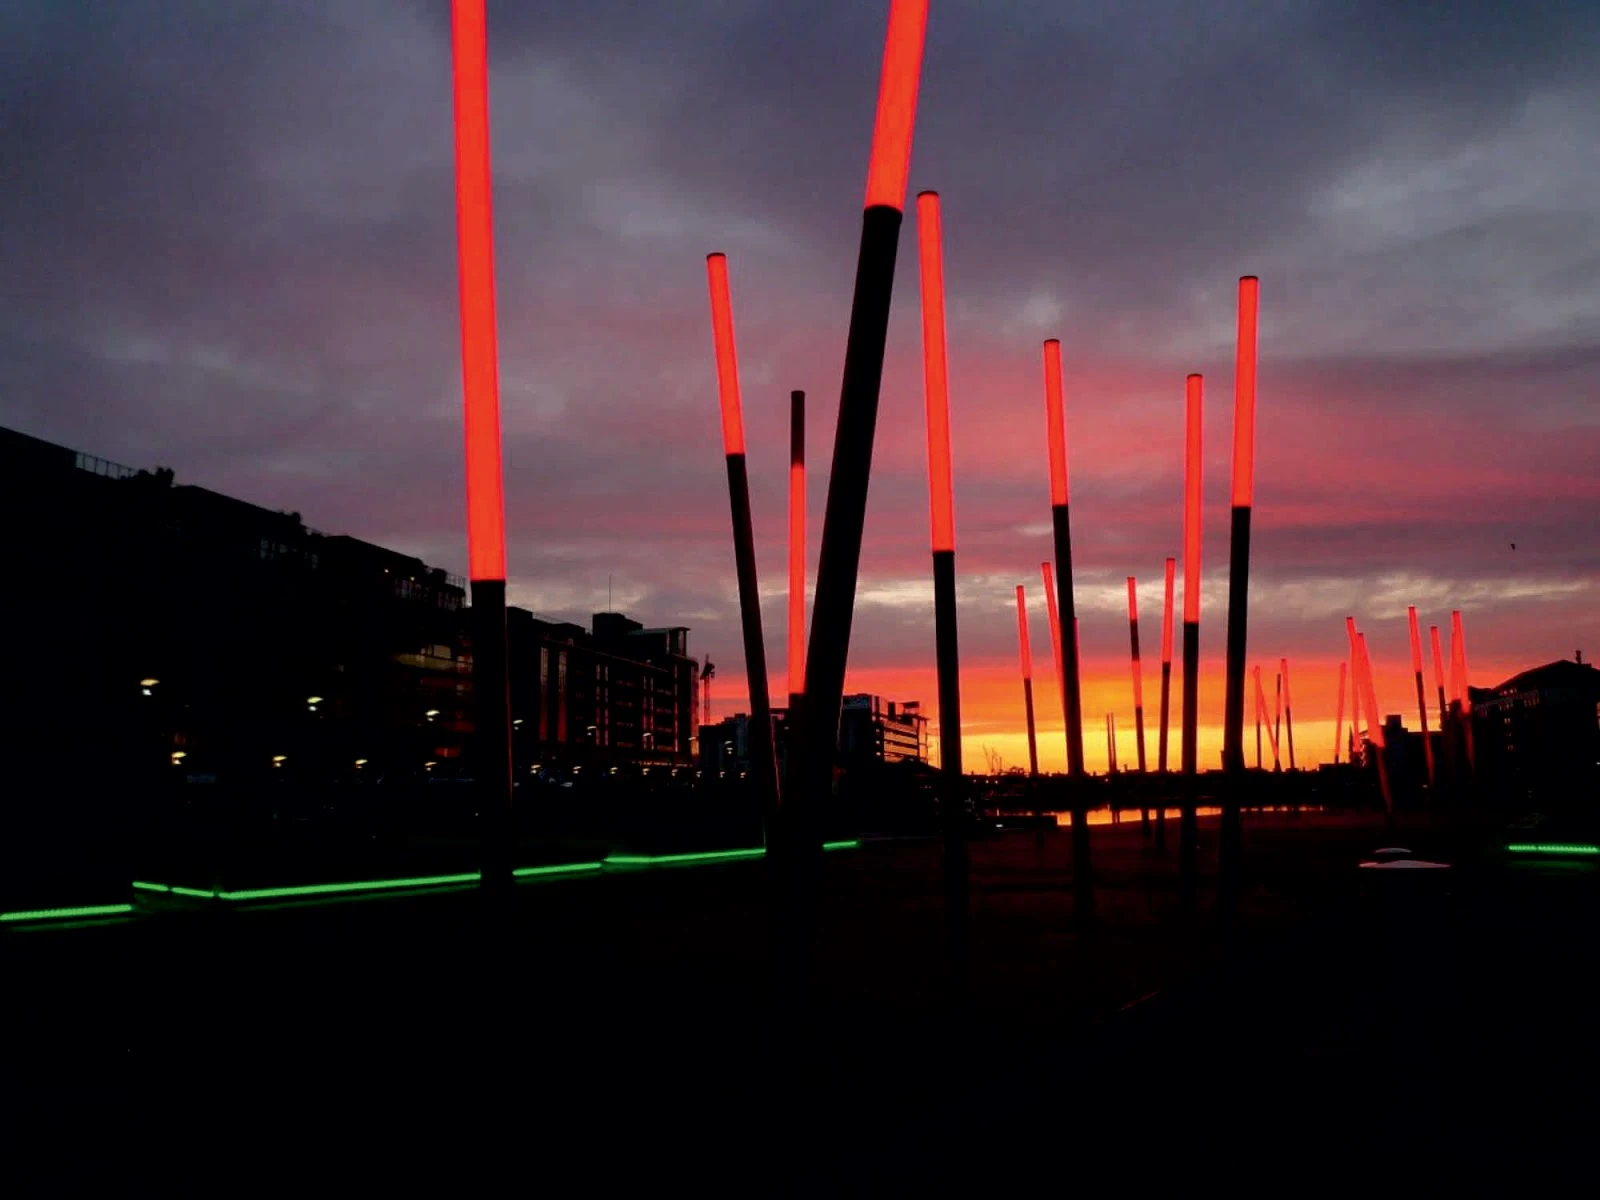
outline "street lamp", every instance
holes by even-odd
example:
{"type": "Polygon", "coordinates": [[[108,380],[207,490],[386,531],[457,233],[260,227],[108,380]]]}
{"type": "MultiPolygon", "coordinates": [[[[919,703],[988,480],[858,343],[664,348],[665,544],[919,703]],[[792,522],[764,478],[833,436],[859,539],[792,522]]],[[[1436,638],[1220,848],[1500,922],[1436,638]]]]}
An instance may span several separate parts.
{"type": "Polygon", "coordinates": [[[271,763],[273,768],[280,768],[286,760],[285,755],[280,754],[271,756],[271,763]]]}
{"type": "Polygon", "coordinates": [[[147,677],[140,680],[141,691],[144,696],[153,696],[153,688],[159,684],[159,679],[151,677],[147,677]]]}
{"type": "Polygon", "coordinates": [[[439,709],[430,709],[425,712],[425,718],[430,722],[431,722],[441,715],[439,709]]]}
{"type": "Polygon", "coordinates": [[[317,712],[317,706],[323,702],[323,697],[318,695],[314,695],[307,698],[308,711],[313,712],[317,712]]]}

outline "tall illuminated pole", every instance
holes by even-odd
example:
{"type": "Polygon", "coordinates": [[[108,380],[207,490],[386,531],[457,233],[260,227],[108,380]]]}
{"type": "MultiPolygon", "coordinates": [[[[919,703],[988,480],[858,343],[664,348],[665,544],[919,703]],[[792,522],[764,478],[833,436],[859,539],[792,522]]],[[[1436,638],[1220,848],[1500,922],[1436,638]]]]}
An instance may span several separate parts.
{"type": "Polygon", "coordinates": [[[1255,765],[1259,771],[1262,767],[1262,728],[1264,703],[1260,678],[1260,666],[1255,666],[1251,671],[1255,694],[1254,707],[1255,753],[1255,765]]]}
{"type": "Polygon", "coordinates": [[[1275,675],[1275,690],[1272,726],[1271,726],[1274,757],[1274,771],[1279,773],[1282,769],[1280,753],[1283,692],[1283,678],[1281,672],[1275,675]]]}
{"type": "Polygon", "coordinates": [[[499,411],[486,23],[483,0],[452,0],[452,46],[459,287],[462,349],[467,517],[473,649],[473,685],[476,713],[474,747],[482,818],[482,886],[488,892],[503,892],[512,882],[511,818],[513,797],[506,621],[506,555],[499,411]]]}
{"type": "MultiPolygon", "coordinates": [[[[1356,753],[1359,749],[1361,738],[1360,730],[1361,708],[1359,680],[1353,641],[1352,643],[1349,664],[1349,669],[1351,692],[1351,752],[1350,761],[1354,765],[1356,753]]],[[[1347,617],[1347,623],[1352,622],[1353,618],[1347,617]]]]}
{"type": "Polygon", "coordinates": [[[790,453],[787,665],[789,709],[792,718],[802,702],[804,693],[806,548],[805,409],[805,392],[797,390],[791,392],[790,453]]]}
{"type": "Polygon", "coordinates": [[[723,437],[731,509],[735,562],[750,705],[749,748],[752,776],[765,824],[770,828],[779,808],[779,795],[749,493],[741,399],[727,262],[723,253],[711,253],[706,260],[723,437]]]}
{"type": "Polygon", "coordinates": [[[1115,722],[1114,713],[1106,713],[1106,720],[1108,755],[1108,774],[1118,774],[1115,722]]]}
{"type": "Polygon", "coordinates": [[[927,0],[891,0],[864,204],[863,221],[819,557],[806,662],[804,716],[792,733],[803,779],[789,806],[782,847],[794,872],[797,930],[807,943],[796,948],[801,962],[808,962],[812,904],[820,868],[821,840],[818,813],[830,794],[850,636],[897,249],[908,176],[927,16],[927,0]]]}
{"type": "Polygon", "coordinates": [[[1439,627],[1431,624],[1429,628],[1431,654],[1436,692],[1438,718],[1441,734],[1440,752],[1445,756],[1447,772],[1450,768],[1452,739],[1450,723],[1447,719],[1448,709],[1446,698],[1443,660],[1439,627]]]}
{"type": "Polygon", "coordinates": [[[1461,708],[1462,726],[1466,749],[1468,770],[1475,770],[1475,756],[1473,718],[1462,618],[1460,610],[1451,610],[1452,653],[1458,665],[1458,697],[1461,708]]]}
{"type": "Polygon", "coordinates": [[[1219,852],[1219,871],[1224,882],[1225,899],[1230,897],[1241,845],[1240,806],[1234,794],[1241,785],[1244,768],[1243,721],[1247,642],[1249,561],[1253,489],[1259,280],[1245,275],[1238,283],[1234,423],[1232,453],[1231,514],[1224,712],[1224,768],[1231,781],[1224,787],[1219,852]]]}
{"type": "Polygon", "coordinates": [[[1046,604],[1059,697],[1064,715],[1066,704],[1065,696],[1066,690],[1063,661],[1060,615],[1056,602],[1056,594],[1052,564],[1048,562],[1041,562],[1041,573],[1046,604]]]}
{"type": "Polygon", "coordinates": [[[1070,645],[1063,636],[1063,687],[1067,762],[1072,813],[1073,873],[1076,912],[1083,918],[1092,913],[1093,898],[1086,791],[1083,786],[1084,764],[1080,683],[1071,552],[1068,471],[1060,341],[1052,338],[1043,345],[1050,491],[1055,557],[1056,600],[1062,634],[1070,627],[1075,632],[1070,645]]]}
{"type": "Polygon", "coordinates": [[[1180,876],[1185,890],[1192,893],[1196,877],[1198,764],[1197,743],[1199,632],[1201,572],[1202,483],[1202,430],[1203,380],[1200,374],[1188,374],[1186,381],[1186,456],[1184,517],[1182,769],[1185,779],[1180,820],[1180,876]]]}
{"type": "Polygon", "coordinates": [[[1336,706],[1336,724],[1333,749],[1333,764],[1338,765],[1342,739],[1345,702],[1347,668],[1346,663],[1341,660],[1338,679],[1336,706]]]}
{"type": "Polygon", "coordinates": [[[953,498],[941,218],[938,193],[926,190],[917,196],[918,238],[921,290],[930,505],[930,531],[934,584],[936,661],[940,719],[941,811],[944,836],[944,890],[948,963],[954,987],[965,987],[968,904],[968,855],[963,784],[954,546],[953,498]]]}
{"type": "MultiPolygon", "coordinates": [[[[1159,710],[1158,771],[1165,777],[1168,772],[1168,742],[1173,643],[1175,577],[1176,559],[1167,556],[1164,565],[1163,613],[1161,635],[1161,676],[1159,710]]],[[[1155,845],[1159,848],[1165,847],[1165,820],[1167,801],[1166,786],[1164,781],[1157,809],[1155,845]]]]}
{"type": "Polygon", "coordinates": [[[1387,814],[1392,816],[1393,806],[1390,787],[1382,721],[1374,715],[1380,711],[1376,698],[1374,682],[1364,634],[1358,632],[1353,618],[1346,617],[1346,626],[1354,663],[1355,682],[1359,689],[1363,706],[1368,715],[1367,739],[1373,747],[1379,778],[1381,792],[1387,814]]]}
{"type": "Polygon", "coordinates": [[[1428,781],[1430,788],[1435,785],[1435,764],[1426,705],[1420,630],[1415,606],[1408,606],[1408,619],[1412,664],[1419,712],[1420,728],[1422,732],[1428,781]]]}
{"type": "Polygon", "coordinates": [[[1283,657],[1280,661],[1280,671],[1282,680],[1284,715],[1284,721],[1287,743],[1289,770],[1296,770],[1292,721],[1292,697],[1287,659],[1283,657]]]}
{"type": "MultiPolygon", "coordinates": [[[[1129,620],[1131,647],[1131,664],[1135,709],[1135,727],[1138,770],[1141,775],[1147,773],[1142,682],[1142,667],[1140,649],[1136,589],[1136,578],[1130,575],[1127,579],[1129,620]]],[[[1141,792],[1141,836],[1149,837],[1149,810],[1147,793],[1141,792]]]]}
{"type": "Polygon", "coordinates": [[[1038,765],[1035,716],[1033,698],[1031,650],[1026,611],[1025,590],[1023,585],[1016,585],[1016,597],[1018,621],[1019,655],[1023,687],[1027,733],[1030,779],[1038,777],[1038,765]]]}

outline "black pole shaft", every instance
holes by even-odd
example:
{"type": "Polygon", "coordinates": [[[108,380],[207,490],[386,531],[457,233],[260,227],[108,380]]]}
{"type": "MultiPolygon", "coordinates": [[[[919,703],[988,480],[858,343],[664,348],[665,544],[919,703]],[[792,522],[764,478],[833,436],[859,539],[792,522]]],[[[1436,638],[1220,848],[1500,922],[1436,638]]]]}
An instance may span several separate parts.
{"type": "MultiPolygon", "coordinates": [[[[1172,665],[1169,660],[1163,660],[1161,671],[1158,748],[1158,771],[1164,777],[1168,775],[1168,759],[1170,700],[1172,665]]],[[[1155,845],[1159,848],[1164,848],[1166,843],[1166,811],[1168,798],[1165,778],[1157,807],[1155,827],[1155,845]]]]}
{"type": "Polygon", "coordinates": [[[1185,778],[1181,804],[1179,842],[1180,880],[1186,895],[1192,895],[1196,883],[1197,855],[1197,815],[1198,773],[1197,740],[1199,622],[1184,621],[1182,634],[1183,703],[1182,708],[1182,771],[1185,778]]]}
{"type": "Polygon", "coordinates": [[[1038,773],[1038,761],[1032,681],[1030,677],[1024,677],[1023,684],[1028,743],[1029,771],[1030,777],[1036,777],[1038,773]]]}
{"type": "MultiPolygon", "coordinates": [[[[805,463],[805,391],[793,390],[790,397],[791,419],[790,460],[791,470],[797,467],[803,470],[805,463]]],[[[788,735],[789,759],[786,765],[786,774],[790,777],[783,782],[787,785],[793,777],[794,763],[793,753],[795,724],[799,715],[798,711],[803,700],[803,694],[791,691],[788,700],[788,735]]],[[[802,586],[800,596],[791,595],[787,598],[792,611],[795,605],[804,606],[804,590],[802,586]]],[[[791,521],[791,536],[793,531],[793,526],[791,521]]]]}
{"type": "Polygon", "coordinates": [[[1453,739],[1450,726],[1446,719],[1447,709],[1444,686],[1437,686],[1437,693],[1440,733],[1439,751],[1443,759],[1442,766],[1447,772],[1453,769],[1451,757],[1452,753],[1453,739]]]}
{"type": "Polygon", "coordinates": [[[472,678],[475,709],[473,770],[479,792],[481,847],[481,887],[488,893],[507,893],[513,881],[513,786],[507,653],[506,582],[499,579],[471,581],[472,678]]]}
{"type": "Polygon", "coordinates": [[[1089,836],[1082,727],[1081,698],[1072,567],[1069,504],[1052,505],[1057,603],[1062,646],[1065,730],[1068,773],[1069,802],[1072,815],[1073,877],[1076,911],[1080,919],[1092,916],[1093,900],[1091,865],[1091,845],[1089,836]]]}
{"type": "Polygon", "coordinates": [[[785,851],[792,874],[789,900],[794,907],[795,969],[805,972],[809,963],[811,916],[820,865],[820,811],[830,796],[855,595],[901,216],[899,209],[879,205],[867,208],[864,214],[808,642],[803,713],[797,732],[801,743],[792,750],[804,776],[785,809],[785,851]]]}
{"type": "Polygon", "coordinates": [[[765,825],[770,829],[778,808],[779,796],[759,595],[746,462],[743,452],[726,455],[744,652],[751,710],[748,746],[751,759],[752,780],[765,825]]]}
{"type": "Polygon", "coordinates": [[[944,839],[944,887],[947,967],[953,996],[961,996],[966,989],[969,906],[968,854],[961,735],[959,670],[954,555],[953,549],[933,551],[936,653],[940,720],[941,810],[944,839]]]}
{"type": "Polygon", "coordinates": [[[1292,721],[1292,701],[1286,699],[1284,707],[1284,727],[1287,743],[1289,770],[1295,770],[1296,766],[1292,721]]]}
{"type": "MultiPolygon", "coordinates": [[[[1245,782],[1243,735],[1243,713],[1245,701],[1248,613],[1248,590],[1252,508],[1248,505],[1234,505],[1231,510],[1229,578],[1226,643],[1224,717],[1224,768],[1223,808],[1219,841],[1219,873],[1222,903],[1226,909],[1235,896],[1242,839],[1241,801],[1245,782]]],[[[1257,727],[1257,759],[1260,766],[1260,731],[1257,727]]]]}

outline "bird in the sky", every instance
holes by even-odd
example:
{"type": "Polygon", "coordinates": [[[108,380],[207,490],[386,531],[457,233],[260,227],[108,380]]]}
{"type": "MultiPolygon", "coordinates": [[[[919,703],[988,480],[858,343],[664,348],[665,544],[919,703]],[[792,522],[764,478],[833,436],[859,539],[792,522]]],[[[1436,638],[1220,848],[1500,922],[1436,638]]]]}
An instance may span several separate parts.
{"type": "Polygon", "coordinates": [[[1511,550],[1515,551],[1516,547],[1516,543],[1512,542],[1510,545],[1511,550]]]}

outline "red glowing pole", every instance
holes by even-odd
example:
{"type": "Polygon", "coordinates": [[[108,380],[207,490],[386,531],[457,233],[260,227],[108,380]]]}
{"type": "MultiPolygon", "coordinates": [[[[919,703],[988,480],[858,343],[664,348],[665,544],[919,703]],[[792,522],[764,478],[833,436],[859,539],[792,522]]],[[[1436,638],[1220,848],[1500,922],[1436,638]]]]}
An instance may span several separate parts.
{"type": "Polygon", "coordinates": [[[1281,672],[1275,676],[1275,690],[1273,716],[1271,729],[1274,758],[1274,771],[1279,773],[1282,769],[1279,751],[1281,734],[1282,700],[1283,681],[1281,672]]]}
{"type": "Polygon", "coordinates": [[[1070,645],[1063,644],[1064,707],[1067,761],[1072,812],[1073,876],[1076,912],[1081,920],[1092,916],[1093,898],[1091,867],[1091,848],[1087,811],[1087,796],[1082,784],[1084,773],[1079,655],[1077,642],[1070,532],[1069,487],[1060,342],[1050,338],[1043,345],[1047,426],[1047,444],[1059,619],[1063,633],[1070,622],[1075,633],[1070,645]]]}
{"type": "MultiPolygon", "coordinates": [[[[1115,718],[1114,713],[1107,713],[1108,741],[1108,756],[1110,774],[1118,774],[1118,768],[1116,734],[1115,718]]],[[[1113,814],[1115,820],[1115,809],[1113,805],[1113,814]]]]}
{"type": "Polygon", "coordinates": [[[746,462],[741,400],[727,263],[724,254],[714,252],[707,257],[708,281],[725,457],[730,496],[735,560],[751,712],[749,742],[752,775],[766,825],[770,828],[780,803],[775,757],[746,462]]]}
{"type": "Polygon", "coordinates": [[[1255,694],[1254,712],[1256,763],[1257,770],[1262,769],[1262,728],[1264,705],[1264,700],[1260,678],[1260,668],[1256,665],[1251,672],[1255,694]]]}
{"type": "Polygon", "coordinates": [[[1448,711],[1445,688],[1443,662],[1439,626],[1429,625],[1431,654],[1436,691],[1437,708],[1441,737],[1440,749],[1445,758],[1448,771],[1452,753],[1451,747],[1452,743],[1451,724],[1447,719],[1448,711]]]}
{"type": "MultiPolygon", "coordinates": [[[[1158,770],[1164,777],[1168,771],[1168,743],[1173,640],[1175,573],[1176,559],[1168,556],[1164,564],[1164,593],[1161,638],[1161,677],[1159,711],[1158,770]]],[[[1158,848],[1165,848],[1166,791],[1164,784],[1160,801],[1157,806],[1155,843],[1158,848]]]]}
{"type": "Polygon", "coordinates": [[[452,0],[452,44],[459,283],[465,428],[466,493],[473,648],[473,686],[476,705],[475,756],[483,824],[481,884],[486,891],[503,892],[512,882],[510,837],[513,794],[505,603],[506,561],[498,386],[486,23],[483,0],[452,0]]]}
{"type": "Polygon", "coordinates": [[[1258,735],[1258,767],[1260,766],[1259,733],[1261,725],[1265,723],[1269,746],[1273,752],[1276,771],[1278,760],[1278,750],[1277,733],[1273,724],[1269,722],[1264,722],[1265,710],[1264,689],[1261,682],[1260,670],[1259,666],[1253,669],[1253,676],[1255,685],[1258,735]]]}
{"type": "Polygon", "coordinates": [[[936,661],[939,701],[946,931],[948,963],[955,988],[964,988],[967,955],[968,855],[963,785],[954,546],[953,497],[940,204],[936,192],[924,191],[917,196],[930,498],[930,531],[934,584],[936,661]]]}
{"type": "Polygon", "coordinates": [[[789,494],[788,633],[787,655],[789,706],[791,715],[798,709],[804,693],[806,548],[805,411],[805,392],[797,390],[791,392],[791,453],[789,494]]]}
{"type": "Polygon", "coordinates": [[[1042,562],[1041,568],[1055,668],[1059,696],[1065,721],[1065,679],[1064,675],[1060,615],[1055,598],[1054,576],[1051,562],[1042,562]]]}
{"type": "Polygon", "coordinates": [[[1336,713],[1336,725],[1334,741],[1333,758],[1334,765],[1338,765],[1343,729],[1347,668],[1345,663],[1341,661],[1339,671],[1337,690],[1336,713]]]}
{"type": "MultiPolygon", "coordinates": [[[[1141,662],[1135,576],[1127,577],[1132,672],[1135,708],[1135,726],[1138,769],[1141,775],[1147,774],[1147,766],[1144,735],[1144,722],[1141,662]]],[[[1149,837],[1149,810],[1146,793],[1141,792],[1141,836],[1149,837]]]]}
{"type": "Polygon", "coordinates": [[[804,940],[795,949],[797,965],[810,962],[811,908],[821,864],[820,810],[830,793],[850,636],[896,256],[908,173],[927,14],[927,0],[891,0],[870,158],[861,237],[815,589],[806,666],[803,718],[792,730],[803,781],[789,807],[779,854],[790,855],[797,934],[804,940]]]}
{"type": "Polygon", "coordinates": [[[1289,672],[1286,657],[1279,660],[1282,682],[1284,714],[1284,722],[1287,741],[1289,768],[1292,771],[1296,769],[1292,723],[1292,701],[1289,672]]]}
{"type": "Polygon", "coordinates": [[[1023,585],[1017,585],[1016,590],[1020,664],[1023,685],[1028,745],[1030,779],[1038,776],[1038,768],[1036,734],[1032,682],[1031,651],[1026,611],[1025,592],[1023,585]]]}
{"type": "Polygon", "coordinates": [[[1259,280],[1253,276],[1243,276],[1238,283],[1234,421],[1232,455],[1231,511],[1228,608],[1227,615],[1223,762],[1225,773],[1235,778],[1224,790],[1219,847],[1219,868],[1224,900],[1232,902],[1242,838],[1237,790],[1244,770],[1243,721],[1248,618],[1248,582],[1253,491],[1259,280]]]}
{"type": "Polygon", "coordinates": [[[1423,738],[1428,782],[1431,788],[1435,782],[1435,765],[1426,706],[1420,633],[1417,615],[1416,606],[1408,606],[1408,619],[1412,662],[1416,692],[1419,709],[1420,726],[1423,738]]]}
{"type": "Polygon", "coordinates": [[[1354,619],[1347,616],[1346,623],[1354,663],[1355,681],[1360,690],[1363,706],[1368,715],[1367,740],[1372,745],[1380,782],[1380,789],[1387,813],[1392,816],[1393,807],[1388,775],[1382,721],[1375,716],[1379,711],[1365,637],[1356,630],[1354,619]]]}
{"type": "Polygon", "coordinates": [[[1188,374],[1186,381],[1186,450],[1184,534],[1182,769],[1186,779],[1180,819],[1180,874],[1186,891],[1193,892],[1196,869],[1197,837],[1196,799],[1198,787],[1197,729],[1200,592],[1201,581],[1202,455],[1201,435],[1203,380],[1200,374],[1188,374]]]}
{"type": "Polygon", "coordinates": [[[1461,612],[1453,609],[1451,614],[1452,630],[1452,651],[1459,665],[1459,682],[1458,693],[1462,717],[1468,770],[1475,770],[1475,757],[1473,715],[1461,612]]]}

